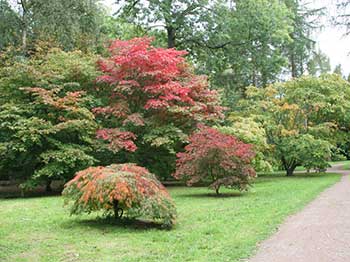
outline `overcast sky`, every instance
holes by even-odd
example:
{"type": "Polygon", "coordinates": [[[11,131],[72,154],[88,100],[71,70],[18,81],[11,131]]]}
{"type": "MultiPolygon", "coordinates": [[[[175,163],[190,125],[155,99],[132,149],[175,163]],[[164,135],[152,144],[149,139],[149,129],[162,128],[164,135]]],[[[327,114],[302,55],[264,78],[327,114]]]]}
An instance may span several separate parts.
{"type": "MultiPolygon", "coordinates": [[[[335,27],[331,26],[328,21],[324,21],[325,28],[320,32],[315,34],[315,39],[323,52],[327,54],[330,58],[333,69],[337,64],[341,64],[345,75],[350,74],[350,36],[344,37],[345,31],[335,27]]],[[[335,6],[336,0],[313,0],[312,5],[317,8],[326,6],[328,10],[328,15],[330,16],[336,14],[335,6]]]]}
{"type": "MultiPolygon", "coordinates": [[[[332,27],[326,18],[323,23],[325,28],[320,32],[315,33],[314,39],[318,42],[320,49],[330,57],[331,63],[333,69],[338,64],[342,64],[343,72],[346,76],[350,74],[350,36],[346,37],[343,37],[344,32],[337,28],[332,27]]],[[[334,14],[334,8],[336,0],[311,0],[311,6],[316,8],[321,7],[328,7],[328,14],[334,14]]],[[[103,0],[105,5],[110,8],[111,12],[116,9],[115,0],[103,0]]]]}

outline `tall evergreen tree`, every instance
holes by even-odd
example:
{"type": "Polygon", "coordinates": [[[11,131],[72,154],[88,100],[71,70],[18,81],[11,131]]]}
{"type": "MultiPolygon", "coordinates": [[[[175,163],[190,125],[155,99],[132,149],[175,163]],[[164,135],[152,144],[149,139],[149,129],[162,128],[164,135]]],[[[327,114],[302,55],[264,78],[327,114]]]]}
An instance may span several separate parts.
{"type": "Polygon", "coordinates": [[[342,66],[343,65],[340,64],[336,65],[336,66],[333,72],[335,74],[337,74],[343,77],[343,73],[342,66]]]}
{"type": "Polygon", "coordinates": [[[308,73],[313,76],[318,76],[322,74],[329,73],[331,70],[330,60],[329,57],[320,50],[315,50],[317,51],[314,51],[310,60],[308,61],[307,66],[308,73]]]}
{"type": "Polygon", "coordinates": [[[320,27],[319,21],[320,17],[324,14],[324,8],[313,9],[308,6],[308,4],[304,4],[301,0],[284,0],[289,9],[292,13],[293,25],[293,30],[289,33],[292,40],[290,44],[286,46],[286,53],[288,57],[289,61],[289,70],[292,77],[298,77],[304,74],[306,69],[307,63],[315,47],[315,41],[311,37],[312,32],[316,29],[320,27]]]}

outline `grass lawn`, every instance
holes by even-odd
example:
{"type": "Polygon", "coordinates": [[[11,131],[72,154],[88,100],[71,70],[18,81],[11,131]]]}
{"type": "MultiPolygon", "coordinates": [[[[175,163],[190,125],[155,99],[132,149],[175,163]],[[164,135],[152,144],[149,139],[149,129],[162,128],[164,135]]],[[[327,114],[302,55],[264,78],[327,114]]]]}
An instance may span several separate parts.
{"type": "Polygon", "coordinates": [[[346,164],[350,162],[350,160],[343,160],[339,161],[331,161],[328,163],[332,165],[339,164],[346,164]]]}
{"type": "MultiPolygon", "coordinates": [[[[342,161],[332,161],[328,163],[331,165],[338,165],[342,164],[343,165],[343,169],[345,170],[349,170],[350,168],[350,160],[346,160],[342,161]]],[[[306,171],[306,170],[303,166],[300,166],[296,167],[295,171],[306,171]]]]}
{"type": "Polygon", "coordinates": [[[343,169],[346,170],[350,170],[350,161],[349,161],[345,163],[344,162],[343,169]]]}
{"type": "Polygon", "coordinates": [[[194,188],[178,187],[168,188],[176,202],[178,210],[178,223],[174,229],[169,231],[163,230],[140,223],[136,225],[107,224],[100,220],[96,220],[94,215],[86,215],[78,217],[70,217],[63,207],[61,197],[50,197],[15,199],[0,199],[0,261],[4,262],[27,261],[46,261],[50,262],[59,261],[81,261],[85,262],[94,261],[102,262],[123,261],[228,261],[233,262],[249,256],[255,249],[257,243],[273,233],[286,216],[299,210],[326,188],[338,181],[341,176],[334,174],[312,174],[308,176],[300,175],[294,177],[274,176],[264,176],[259,178],[249,193],[237,194],[227,190],[221,190],[226,194],[220,198],[209,194],[207,188],[194,188]]]}

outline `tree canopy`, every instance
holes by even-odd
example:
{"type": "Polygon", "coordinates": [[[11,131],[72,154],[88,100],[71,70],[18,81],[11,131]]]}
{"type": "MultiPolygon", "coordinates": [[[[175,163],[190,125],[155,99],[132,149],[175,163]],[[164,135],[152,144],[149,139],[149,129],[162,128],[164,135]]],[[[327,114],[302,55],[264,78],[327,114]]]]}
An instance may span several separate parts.
{"type": "Polygon", "coordinates": [[[314,168],[326,166],[331,156],[331,149],[339,143],[343,142],[344,136],[341,134],[348,129],[347,125],[349,117],[347,113],[350,107],[349,101],[350,95],[350,85],[338,75],[324,75],[318,78],[309,76],[303,77],[282,83],[277,83],[262,89],[251,87],[247,90],[247,99],[242,102],[248,110],[244,113],[250,112],[254,114],[257,121],[262,123],[266,131],[268,143],[274,147],[275,152],[275,156],[279,158],[288,175],[292,175],[295,168],[299,165],[303,165],[314,168]]]}

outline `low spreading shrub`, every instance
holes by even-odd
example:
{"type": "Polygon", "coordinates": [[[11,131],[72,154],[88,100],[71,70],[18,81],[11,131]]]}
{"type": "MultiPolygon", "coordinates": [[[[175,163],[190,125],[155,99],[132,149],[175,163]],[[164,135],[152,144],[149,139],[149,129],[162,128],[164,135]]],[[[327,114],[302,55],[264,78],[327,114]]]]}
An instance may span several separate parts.
{"type": "Polygon", "coordinates": [[[151,219],[156,222],[160,222],[164,227],[171,227],[175,222],[176,214],[176,210],[173,202],[165,187],[157,180],[155,176],[146,169],[137,165],[128,163],[129,164],[115,164],[104,167],[90,167],[77,173],[74,179],[67,183],[63,192],[66,204],[73,202],[71,206],[71,214],[79,214],[85,212],[90,213],[90,212],[103,210],[107,216],[114,214],[116,218],[120,218],[125,211],[125,216],[132,218],[138,218],[151,219]]]}

